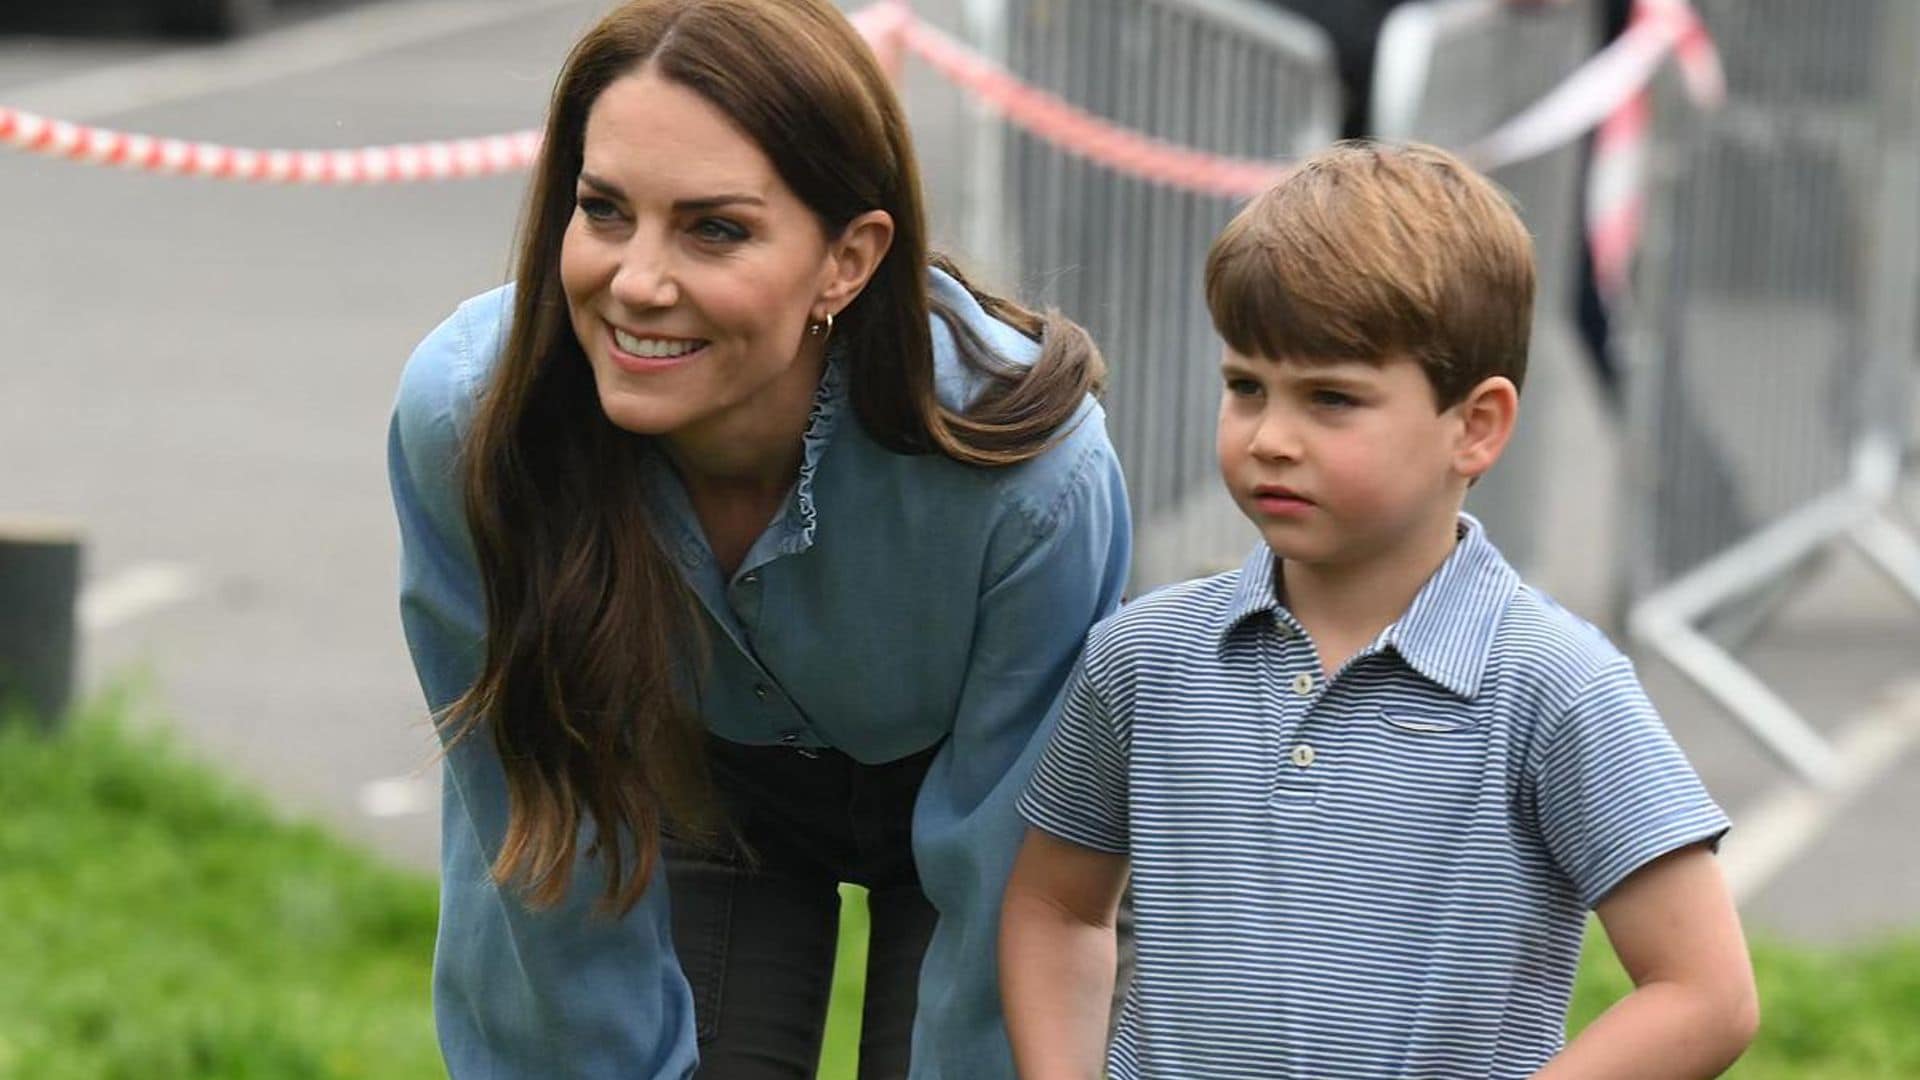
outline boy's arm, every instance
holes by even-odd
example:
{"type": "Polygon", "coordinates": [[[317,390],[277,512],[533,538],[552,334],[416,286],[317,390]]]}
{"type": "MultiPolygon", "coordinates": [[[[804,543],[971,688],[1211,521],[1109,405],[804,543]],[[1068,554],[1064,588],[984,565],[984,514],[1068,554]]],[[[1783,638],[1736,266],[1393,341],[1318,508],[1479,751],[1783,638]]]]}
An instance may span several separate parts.
{"type": "Polygon", "coordinates": [[[1710,851],[1729,825],[1656,713],[1624,656],[1600,664],[1534,744],[1526,790],[1541,837],[1583,902],[1596,911],[1636,988],[1586,1030],[1538,1075],[1549,1080],[1591,1077],[1705,1077],[1717,1075],[1747,1047],[1758,1021],[1752,975],[1734,906],[1710,851]]]}
{"type": "Polygon", "coordinates": [[[1615,1077],[1649,1080],[1718,1076],[1746,1049],[1758,1026],[1758,1003],[1748,954],[1735,908],[1716,862],[1705,844],[1694,844],[1661,857],[1630,874],[1595,906],[1612,946],[1636,988],[1598,1018],[1537,1075],[1537,1080],[1615,1077]]]}
{"type": "Polygon", "coordinates": [[[1022,1080],[1097,1080],[1102,1074],[1116,963],[1115,917],[1127,877],[1127,857],[1076,845],[1030,827],[1017,857],[1004,900],[999,947],[1003,1007],[1018,1073],[1022,1080]]]}

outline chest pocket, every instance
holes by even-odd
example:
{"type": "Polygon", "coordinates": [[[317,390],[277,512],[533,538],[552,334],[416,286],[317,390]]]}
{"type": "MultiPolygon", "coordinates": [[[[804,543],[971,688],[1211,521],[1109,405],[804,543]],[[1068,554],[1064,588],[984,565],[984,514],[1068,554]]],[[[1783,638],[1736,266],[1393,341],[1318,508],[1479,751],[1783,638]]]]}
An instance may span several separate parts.
{"type": "Polygon", "coordinates": [[[1441,736],[1462,734],[1480,725],[1482,718],[1464,708],[1453,710],[1440,710],[1424,705],[1416,708],[1382,708],[1379,714],[1380,721],[1393,731],[1412,736],[1441,736]]]}
{"type": "Polygon", "coordinates": [[[1368,864],[1404,866],[1423,874],[1449,874],[1486,820],[1488,806],[1501,803],[1499,727],[1470,703],[1449,698],[1432,700],[1405,699],[1383,702],[1355,715],[1339,750],[1337,775],[1323,790],[1318,800],[1323,827],[1335,830],[1348,854],[1368,864]]]}
{"type": "Polygon", "coordinates": [[[1480,788],[1500,771],[1493,765],[1495,724],[1471,703],[1437,695],[1431,698],[1413,696],[1384,702],[1356,716],[1345,751],[1342,788],[1345,799],[1374,818],[1425,821],[1477,804],[1480,788]]]}
{"type": "Polygon", "coordinates": [[[1464,773],[1477,775],[1487,756],[1490,724],[1486,716],[1469,703],[1451,700],[1388,702],[1380,706],[1365,738],[1382,769],[1400,771],[1420,778],[1422,783],[1449,783],[1454,776],[1465,781],[1464,773]]]}

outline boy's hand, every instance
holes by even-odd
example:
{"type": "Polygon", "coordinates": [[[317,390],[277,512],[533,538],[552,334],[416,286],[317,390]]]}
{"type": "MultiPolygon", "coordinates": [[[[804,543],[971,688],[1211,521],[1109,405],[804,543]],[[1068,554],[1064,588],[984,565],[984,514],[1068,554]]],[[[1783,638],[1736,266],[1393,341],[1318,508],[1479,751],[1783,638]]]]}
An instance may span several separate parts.
{"type": "Polygon", "coordinates": [[[1129,870],[1126,857],[1079,846],[1029,827],[1008,884],[1003,908],[999,952],[1003,1007],[1018,1073],[1022,1080],[1096,1080],[1103,1075],[1106,1038],[1116,963],[1115,919],[1129,870]]]}
{"type": "Polygon", "coordinates": [[[1596,1020],[1538,1075],[1539,1080],[1610,1077],[1646,1080],[1719,1076],[1744,1051],[1757,1031],[1759,1008],[1749,959],[1736,910],[1716,862],[1704,845],[1694,845],[1663,856],[1632,873],[1596,906],[1611,945],[1637,988],[1596,1020]]]}

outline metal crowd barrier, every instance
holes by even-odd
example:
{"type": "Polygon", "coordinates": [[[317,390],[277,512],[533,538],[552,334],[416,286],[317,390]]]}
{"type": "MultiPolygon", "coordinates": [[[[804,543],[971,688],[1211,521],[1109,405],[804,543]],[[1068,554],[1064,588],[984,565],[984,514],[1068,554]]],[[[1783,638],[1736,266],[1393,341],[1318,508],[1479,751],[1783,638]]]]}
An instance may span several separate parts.
{"type": "MultiPolygon", "coordinates": [[[[1516,6],[1509,0],[1428,0],[1398,6],[1384,24],[1379,40],[1369,127],[1378,136],[1464,148],[1538,100],[1598,49],[1599,13],[1594,0],[1516,6]]],[[[1533,237],[1538,272],[1533,333],[1520,422],[1501,463],[1473,489],[1468,502],[1505,554],[1530,579],[1546,578],[1548,556],[1564,551],[1568,538],[1555,536],[1555,525],[1580,527],[1583,509],[1558,503],[1551,450],[1555,437],[1570,429],[1569,412],[1594,397],[1587,356],[1576,330],[1583,171],[1578,141],[1556,151],[1494,170],[1490,175],[1513,196],[1533,237]]],[[[1555,593],[1574,592],[1569,581],[1545,581],[1555,593]]]]}
{"type": "Polygon", "coordinates": [[[1920,292],[1920,123],[1920,4],[1905,0],[1812,4],[1799,0],[1696,0],[1723,56],[1730,87],[1726,107],[1707,115],[1664,100],[1656,122],[1647,241],[1636,274],[1628,411],[1631,503],[1624,514],[1632,633],[1725,705],[1788,767],[1815,781],[1831,778],[1837,762],[1827,740],[1715,637],[1716,621],[1790,592],[1812,561],[1837,544],[1851,542],[1915,601],[1920,601],[1920,544],[1886,512],[1896,493],[1912,421],[1916,292],[1920,292]]]}
{"type": "MultiPolygon", "coordinates": [[[[1205,308],[1201,279],[1208,244],[1241,204],[1236,200],[1187,192],[1118,175],[993,121],[980,125],[971,167],[977,187],[1000,196],[976,201],[967,248],[1018,284],[1020,295],[1056,305],[1088,329],[1108,357],[1112,373],[1107,403],[1113,437],[1128,476],[1137,524],[1135,583],[1144,587],[1238,565],[1255,537],[1217,481],[1213,431],[1218,402],[1218,343],[1205,308]]],[[[1322,147],[1337,135],[1340,95],[1330,47],[1320,28],[1284,10],[1250,0],[969,0],[970,37],[1017,76],[1107,120],[1185,147],[1241,158],[1288,159],[1322,147]]]]}

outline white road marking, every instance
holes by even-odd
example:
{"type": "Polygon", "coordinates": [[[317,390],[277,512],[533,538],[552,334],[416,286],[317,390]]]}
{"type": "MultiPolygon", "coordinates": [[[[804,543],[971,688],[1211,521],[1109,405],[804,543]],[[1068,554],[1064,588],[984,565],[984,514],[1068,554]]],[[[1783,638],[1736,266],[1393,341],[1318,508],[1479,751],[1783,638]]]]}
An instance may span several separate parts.
{"type": "Polygon", "coordinates": [[[61,120],[86,123],[132,110],[233,91],[350,62],[368,56],[538,14],[544,10],[573,5],[597,11],[582,0],[388,0],[309,20],[229,44],[186,47],[130,62],[98,68],[1,91],[9,106],[61,120]]]}
{"type": "Polygon", "coordinates": [[[189,598],[200,590],[201,584],[198,576],[190,567],[169,563],[148,563],[134,566],[102,581],[85,587],[79,599],[79,621],[82,629],[90,633],[108,630],[189,598]]]}
{"type": "Polygon", "coordinates": [[[439,793],[437,782],[421,776],[399,776],[372,781],[362,785],[359,794],[359,806],[363,813],[373,818],[391,818],[426,813],[436,808],[439,793]]]}
{"type": "Polygon", "coordinates": [[[1851,723],[1834,741],[1836,764],[1834,784],[1821,790],[1799,783],[1783,784],[1748,812],[1734,816],[1734,827],[1723,844],[1720,860],[1737,902],[1745,903],[1766,887],[1777,875],[1822,838],[1837,817],[1864,791],[1897,765],[1920,741],[1920,681],[1908,681],[1891,690],[1884,700],[1851,723]]]}

